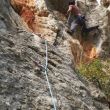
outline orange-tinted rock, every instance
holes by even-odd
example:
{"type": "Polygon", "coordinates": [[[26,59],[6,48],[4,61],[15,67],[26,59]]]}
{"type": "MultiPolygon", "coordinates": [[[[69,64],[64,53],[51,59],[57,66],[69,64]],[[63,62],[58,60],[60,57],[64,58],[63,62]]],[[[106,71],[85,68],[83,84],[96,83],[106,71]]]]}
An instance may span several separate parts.
{"type": "Polygon", "coordinates": [[[34,28],[33,24],[34,26],[35,14],[35,10],[34,12],[35,5],[35,1],[33,0],[11,0],[11,3],[16,12],[20,15],[27,24],[30,29],[34,30],[33,26],[34,28]]]}
{"type": "Polygon", "coordinates": [[[11,3],[15,11],[19,14],[21,11],[23,6],[26,6],[26,1],[24,0],[11,0],[11,3]]]}
{"type": "Polygon", "coordinates": [[[33,31],[33,25],[35,18],[35,14],[33,10],[31,8],[24,6],[21,11],[20,14],[20,15],[28,25],[30,29],[31,28],[33,31]]]}

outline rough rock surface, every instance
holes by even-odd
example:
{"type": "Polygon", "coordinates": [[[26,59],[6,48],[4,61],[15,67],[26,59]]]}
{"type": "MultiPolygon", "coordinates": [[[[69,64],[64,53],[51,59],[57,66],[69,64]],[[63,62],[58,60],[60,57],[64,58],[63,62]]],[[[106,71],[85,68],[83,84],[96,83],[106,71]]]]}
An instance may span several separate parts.
{"type": "MultiPolygon", "coordinates": [[[[99,25],[100,32],[95,31],[91,33],[90,34],[86,40],[79,35],[79,33],[73,36],[74,38],[72,38],[71,40],[74,42],[80,42],[78,43],[71,43],[71,47],[75,47],[73,46],[77,44],[76,49],[72,49],[73,55],[78,61],[76,61],[76,63],[80,62],[80,61],[83,57],[83,61],[86,62],[91,59],[95,58],[103,54],[99,54],[105,52],[106,50],[107,47],[108,49],[109,42],[108,37],[109,39],[109,30],[108,26],[109,18],[107,15],[108,9],[110,9],[103,6],[104,5],[98,6],[98,3],[95,1],[86,0],[86,4],[85,5],[85,1],[79,0],[76,1],[79,3],[77,3],[79,7],[80,7],[83,14],[86,14],[87,24],[88,27],[99,25]],[[78,41],[74,40],[75,37],[77,39],[78,39],[78,41]],[[101,13],[100,11],[101,9],[101,13]]],[[[65,11],[67,10],[67,5],[69,1],[61,0],[60,1],[56,0],[53,1],[43,0],[42,1],[41,5],[39,6],[40,1],[38,0],[36,4],[37,4],[37,13],[44,13],[42,14],[36,14],[39,16],[36,16],[38,22],[37,23],[38,29],[35,31],[43,34],[41,35],[46,38],[53,43],[57,40],[59,43],[59,35],[57,34],[61,33],[60,34],[64,32],[65,28],[65,26],[61,24],[63,24],[65,23],[65,19],[64,15],[62,15],[66,13],[65,11]],[[62,4],[62,8],[61,8],[60,4],[62,4]],[[45,15],[44,12],[49,14],[47,14],[45,15]],[[58,11],[55,11],[56,10],[58,11]],[[59,12],[60,11],[60,14],[59,12]]],[[[69,36],[64,34],[62,35],[67,38],[69,36]]]]}
{"type": "MultiPolygon", "coordinates": [[[[32,33],[25,30],[21,27],[22,22],[20,18],[14,11],[9,4],[8,0],[0,0],[0,23],[2,24],[0,28],[0,110],[51,110],[53,106],[46,81],[44,70],[43,66],[45,65],[45,47],[44,40],[38,36],[32,33]]],[[[48,58],[49,56],[48,63],[48,75],[52,88],[55,99],[56,100],[57,110],[109,110],[105,95],[98,89],[92,85],[88,85],[88,83],[79,76],[77,71],[75,71],[75,68],[69,42],[70,42],[69,38],[72,40],[70,36],[64,31],[64,26],[62,20],[56,20],[50,11],[48,17],[43,16],[43,14],[40,18],[44,19],[40,22],[43,26],[41,26],[39,32],[42,32],[44,35],[49,30],[49,34],[52,30],[52,33],[46,37],[44,36],[48,41],[48,58]],[[42,31],[42,27],[45,29],[42,31]],[[48,26],[49,27],[43,27],[44,26],[48,26]],[[60,32],[58,31],[60,27],[60,32]],[[47,28],[46,32],[44,31],[47,28]],[[49,16],[51,19],[50,21],[49,16]]],[[[47,11],[46,3],[42,0],[44,4],[40,6],[45,8],[47,11]]],[[[41,0],[38,0],[41,4],[41,0]]],[[[37,30],[35,33],[39,31],[37,30]]]]}

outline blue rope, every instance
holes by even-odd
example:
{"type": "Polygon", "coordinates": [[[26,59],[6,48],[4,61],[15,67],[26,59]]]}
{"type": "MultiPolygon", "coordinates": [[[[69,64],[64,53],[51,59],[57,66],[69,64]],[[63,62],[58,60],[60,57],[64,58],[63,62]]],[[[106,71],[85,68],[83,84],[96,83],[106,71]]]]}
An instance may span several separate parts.
{"type": "Polygon", "coordinates": [[[49,80],[47,73],[48,63],[48,52],[47,41],[45,39],[46,52],[46,59],[45,72],[47,82],[50,94],[52,98],[52,102],[54,107],[54,110],[56,110],[56,106],[55,101],[53,95],[51,86],[49,80]]]}

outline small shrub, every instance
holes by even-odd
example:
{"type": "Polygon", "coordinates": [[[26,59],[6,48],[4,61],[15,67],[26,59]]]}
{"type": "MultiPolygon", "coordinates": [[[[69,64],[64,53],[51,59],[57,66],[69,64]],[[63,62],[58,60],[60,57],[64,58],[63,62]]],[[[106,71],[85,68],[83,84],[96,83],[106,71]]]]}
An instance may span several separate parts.
{"type": "Polygon", "coordinates": [[[80,64],[79,68],[78,66],[79,73],[83,76],[88,80],[92,82],[101,89],[102,89],[107,96],[110,97],[110,60],[106,59],[108,60],[104,61],[99,59],[97,59],[95,60],[89,64],[80,64]]]}

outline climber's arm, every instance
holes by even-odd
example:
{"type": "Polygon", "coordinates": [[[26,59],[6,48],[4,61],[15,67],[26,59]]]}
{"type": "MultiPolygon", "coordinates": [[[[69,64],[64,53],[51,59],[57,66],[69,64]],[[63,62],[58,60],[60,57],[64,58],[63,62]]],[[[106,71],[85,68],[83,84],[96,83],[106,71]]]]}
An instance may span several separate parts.
{"type": "Polygon", "coordinates": [[[72,11],[72,6],[70,5],[67,12],[67,15],[71,13],[70,12],[72,11]]]}

